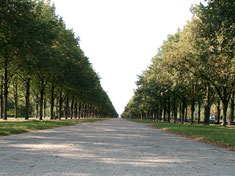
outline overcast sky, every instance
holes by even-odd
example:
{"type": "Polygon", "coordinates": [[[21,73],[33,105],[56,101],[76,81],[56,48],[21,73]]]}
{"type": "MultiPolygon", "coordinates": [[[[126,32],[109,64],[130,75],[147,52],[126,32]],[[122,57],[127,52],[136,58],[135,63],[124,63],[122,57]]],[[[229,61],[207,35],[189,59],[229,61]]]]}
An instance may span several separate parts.
{"type": "Polygon", "coordinates": [[[80,37],[80,45],[85,54],[90,60],[95,71],[100,75],[102,86],[109,96],[114,106],[120,115],[123,111],[125,106],[134,93],[133,91],[136,87],[135,83],[137,79],[137,75],[140,75],[147,67],[151,63],[151,59],[157,54],[157,50],[166,39],[168,34],[174,34],[178,28],[182,28],[191,17],[192,15],[190,11],[191,4],[199,4],[200,0],[52,0],[51,2],[55,4],[57,14],[63,17],[67,27],[74,30],[76,35],[80,37]]]}

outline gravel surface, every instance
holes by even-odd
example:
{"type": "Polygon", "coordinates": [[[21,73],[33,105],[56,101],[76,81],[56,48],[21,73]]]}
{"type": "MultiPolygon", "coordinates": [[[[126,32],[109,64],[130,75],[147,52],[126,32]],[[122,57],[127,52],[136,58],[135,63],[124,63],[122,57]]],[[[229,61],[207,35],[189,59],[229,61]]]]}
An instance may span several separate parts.
{"type": "Polygon", "coordinates": [[[229,151],[223,148],[213,146],[203,143],[190,140],[183,137],[172,134],[148,127],[147,124],[134,123],[123,119],[113,119],[92,123],[83,123],[79,125],[64,127],[21,134],[4,137],[0,137],[0,175],[12,176],[16,176],[20,175],[24,176],[31,175],[35,176],[66,175],[72,176],[76,175],[83,176],[180,176],[235,176],[235,152],[229,151]]]}

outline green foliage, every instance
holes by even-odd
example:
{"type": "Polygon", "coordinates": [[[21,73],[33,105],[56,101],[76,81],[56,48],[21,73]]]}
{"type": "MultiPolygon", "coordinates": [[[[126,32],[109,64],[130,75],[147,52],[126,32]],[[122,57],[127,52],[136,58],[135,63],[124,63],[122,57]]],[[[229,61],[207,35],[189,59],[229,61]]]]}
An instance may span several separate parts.
{"type": "MultiPolygon", "coordinates": [[[[18,109],[18,116],[21,117],[25,117],[25,106],[22,104],[20,104],[17,109],[18,109]]],[[[9,107],[8,114],[9,118],[11,115],[13,117],[15,113],[15,111],[14,106],[11,107],[7,106],[9,107]]],[[[33,113],[33,108],[34,107],[30,106],[30,112],[29,112],[31,116],[33,113]]]]}

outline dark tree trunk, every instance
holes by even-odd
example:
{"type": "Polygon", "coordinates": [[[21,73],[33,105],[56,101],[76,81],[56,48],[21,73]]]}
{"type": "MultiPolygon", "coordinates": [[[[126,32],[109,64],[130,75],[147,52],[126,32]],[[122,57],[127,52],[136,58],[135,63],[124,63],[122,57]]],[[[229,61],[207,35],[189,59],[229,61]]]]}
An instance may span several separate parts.
{"type": "Polygon", "coordinates": [[[66,99],[65,112],[65,119],[68,119],[69,111],[69,95],[67,92],[66,99]]]}
{"type": "Polygon", "coordinates": [[[235,91],[233,91],[231,98],[231,104],[230,108],[231,112],[230,117],[230,125],[233,125],[234,121],[234,98],[235,100],[234,96],[235,92],[234,94],[235,91]]]}
{"type": "Polygon", "coordinates": [[[204,110],[205,108],[204,113],[204,123],[207,124],[209,123],[210,111],[209,97],[210,95],[209,85],[207,85],[206,88],[206,92],[205,105],[204,110]]]}
{"type": "MultiPolygon", "coordinates": [[[[98,116],[98,110],[99,109],[95,108],[95,118],[99,117],[98,116]]],[[[138,116],[138,115],[137,114],[137,116],[138,116]]]]}
{"type": "Polygon", "coordinates": [[[194,122],[194,118],[195,104],[195,97],[194,86],[192,86],[192,95],[191,108],[191,120],[190,118],[191,122],[190,120],[191,124],[191,126],[194,122]]]}
{"type": "Polygon", "coordinates": [[[226,126],[227,124],[227,120],[226,117],[227,119],[227,114],[228,102],[225,98],[222,102],[223,104],[223,126],[226,126]]]}
{"type": "Polygon", "coordinates": [[[201,102],[199,100],[198,109],[198,125],[200,123],[201,117],[201,102]]]}
{"type": "Polygon", "coordinates": [[[90,109],[91,111],[90,107],[90,106],[91,105],[87,104],[87,118],[89,118],[91,114],[90,113],[90,109]]]}
{"type": "Polygon", "coordinates": [[[62,117],[62,111],[63,101],[62,97],[62,93],[60,90],[59,97],[59,110],[58,117],[60,121],[62,117]]]}
{"type": "Polygon", "coordinates": [[[163,115],[163,120],[165,123],[166,119],[166,115],[167,111],[166,102],[164,102],[164,107],[163,112],[164,110],[163,115]]]}
{"type": "Polygon", "coordinates": [[[226,84],[223,88],[223,97],[220,93],[220,97],[223,105],[222,104],[223,110],[223,126],[226,126],[227,124],[227,113],[228,105],[230,97],[230,94],[228,92],[228,87],[227,89],[226,84]]]}
{"type": "Polygon", "coordinates": [[[185,97],[183,97],[182,106],[182,117],[181,122],[184,123],[185,121],[185,114],[187,115],[187,112],[185,113],[186,106],[186,101],[185,97]]]}
{"type": "Polygon", "coordinates": [[[75,100],[75,119],[77,119],[78,115],[78,109],[77,104],[77,100],[75,100]]]}
{"type": "Polygon", "coordinates": [[[50,105],[51,103],[50,112],[50,119],[53,120],[54,118],[54,108],[55,96],[54,89],[55,91],[55,86],[52,82],[51,91],[51,100],[50,105]]]}
{"type": "Polygon", "coordinates": [[[29,119],[29,115],[30,101],[29,102],[30,94],[30,78],[27,78],[26,83],[26,91],[25,100],[26,104],[25,115],[25,120],[28,120],[29,119]]]}
{"type": "Polygon", "coordinates": [[[159,105],[157,103],[156,108],[156,117],[158,121],[159,118],[159,105]]]}
{"type": "Polygon", "coordinates": [[[85,104],[85,118],[88,118],[88,111],[87,104],[85,104]]]}
{"type": "Polygon", "coordinates": [[[162,105],[160,105],[160,111],[159,118],[160,122],[162,119],[162,108],[163,110],[162,105]]]}
{"type": "Polygon", "coordinates": [[[151,120],[151,112],[149,110],[147,114],[147,119],[150,120],[151,120]]]}
{"type": "Polygon", "coordinates": [[[79,108],[78,117],[80,120],[81,116],[81,101],[79,104],[79,108]]]}
{"type": "Polygon", "coordinates": [[[39,120],[42,120],[43,118],[43,107],[44,93],[44,81],[42,78],[41,82],[40,95],[40,113],[39,120]]]}
{"type": "Polygon", "coordinates": [[[59,110],[58,112],[59,104],[59,99],[57,97],[56,102],[55,109],[56,107],[55,112],[55,116],[56,114],[55,118],[58,118],[59,110]]]}
{"type": "Polygon", "coordinates": [[[0,98],[1,103],[0,106],[0,118],[3,118],[4,105],[3,94],[3,81],[4,77],[3,79],[3,73],[1,73],[1,83],[0,87],[1,91],[0,98]]]}
{"type": "Polygon", "coordinates": [[[70,114],[71,120],[73,118],[74,114],[74,97],[72,97],[71,104],[71,109],[70,107],[71,111],[70,109],[70,114]]]}
{"type": "Polygon", "coordinates": [[[181,123],[182,121],[182,103],[180,101],[179,108],[179,119],[181,123]]]}
{"type": "Polygon", "coordinates": [[[44,101],[44,107],[43,105],[44,110],[43,115],[45,119],[46,117],[46,111],[47,105],[47,101],[45,93],[44,94],[44,98],[45,96],[44,101]]]}
{"type": "Polygon", "coordinates": [[[188,105],[186,103],[185,110],[185,117],[184,119],[187,123],[188,121],[188,105]]]}
{"type": "Polygon", "coordinates": [[[39,97],[37,93],[36,98],[36,118],[40,117],[39,116],[39,97]]]}
{"type": "Polygon", "coordinates": [[[182,113],[181,123],[183,124],[184,123],[185,113],[185,107],[183,103],[182,107],[182,111],[181,115],[182,113]]]}
{"type": "Polygon", "coordinates": [[[18,87],[16,82],[15,87],[15,93],[14,97],[15,101],[14,99],[15,103],[14,107],[15,109],[15,118],[19,117],[18,116],[18,87]]]}
{"type": "Polygon", "coordinates": [[[83,112],[82,114],[83,109],[83,105],[81,101],[79,104],[79,118],[81,119],[83,116],[83,112]]]}
{"type": "Polygon", "coordinates": [[[86,116],[86,112],[85,109],[86,111],[85,106],[86,106],[85,103],[83,103],[81,113],[82,111],[82,118],[85,118],[86,116]]]}
{"type": "Polygon", "coordinates": [[[173,104],[173,113],[174,119],[174,123],[176,123],[177,119],[177,108],[175,99],[174,97],[173,104]]]}
{"type": "Polygon", "coordinates": [[[6,65],[5,68],[5,73],[4,77],[5,75],[4,80],[4,120],[7,120],[7,108],[8,94],[8,70],[6,65]]]}
{"type": "Polygon", "coordinates": [[[170,114],[171,106],[170,101],[170,97],[169,95],[167,102],[168,100],[168,107],[167,111],[168,115],[167,121],[170,122],[171,119],[170,114]]]}
{"type": "Polygon", "coordinates": [[[220,105],[221,103],[220,102],[222,101],[218,100],[217,105],[217,124],[221,123],[220,122],[221,109],[220,105]]]}

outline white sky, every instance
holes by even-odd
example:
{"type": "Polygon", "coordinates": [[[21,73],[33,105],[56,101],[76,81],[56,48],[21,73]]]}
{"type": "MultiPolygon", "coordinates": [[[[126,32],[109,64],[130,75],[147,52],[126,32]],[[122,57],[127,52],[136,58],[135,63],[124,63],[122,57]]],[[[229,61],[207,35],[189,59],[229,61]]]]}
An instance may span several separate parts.
{"type": "Polygon", "coordinates": [[[133,91],[136,87],[137,75],[140,75],[147,67],[151,63],[151,59],[157,54],[157,50],[166,39],[168,34],[174,34],[180,26],[181,29],[191,17],[192,15],[189,9],[192,4],[198,4],[201,0],[50,0],[55,4],[57,14],[63,17],[67,27],[74,30],[76,35],[81,39],[80,45],[85,54],[90,60],[96,72],[100,74],[102,86],[109,96],[119,115],[123,112],[125,106],[134,93],[133,91]]]}

